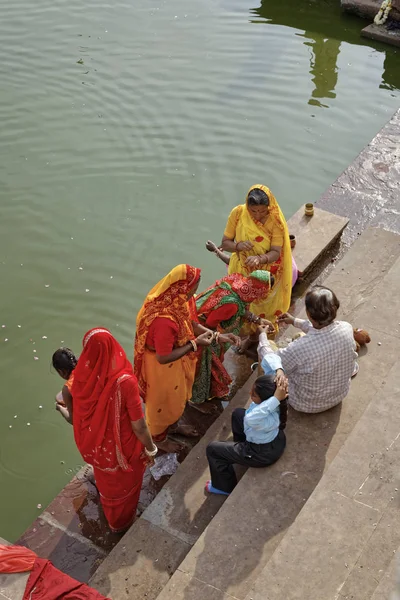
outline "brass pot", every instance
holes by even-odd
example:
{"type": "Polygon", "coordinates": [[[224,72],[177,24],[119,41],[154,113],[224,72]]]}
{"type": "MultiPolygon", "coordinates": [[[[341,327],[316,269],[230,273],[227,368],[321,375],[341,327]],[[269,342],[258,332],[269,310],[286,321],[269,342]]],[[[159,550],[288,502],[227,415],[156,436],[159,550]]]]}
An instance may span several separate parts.
{"type": "Polygon", "coordinates": [[[305,215],[310,217],[314,215],[314,205],[311,203],[306,203],[305,206],[305,215]]]}

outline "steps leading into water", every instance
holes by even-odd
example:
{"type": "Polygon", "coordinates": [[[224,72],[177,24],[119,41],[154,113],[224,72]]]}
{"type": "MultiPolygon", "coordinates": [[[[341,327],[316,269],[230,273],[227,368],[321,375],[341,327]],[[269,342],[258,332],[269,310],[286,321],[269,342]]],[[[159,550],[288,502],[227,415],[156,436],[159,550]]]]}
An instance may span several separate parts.
{"type": "MultiPolygon", "coordinates": [[[[383,0],[341,0],[342,9],[346,11],[357,15],[363,18],[373,21],[379,10],[383,0]]],[[[400,19],[400,12],[393,7],[390,13],[390,18],[399,21],[400,19]]]]}
{"type": "MultiPolygon", "coordinates": [[[[210,428],[155,499],[99,568],[90,581],[91,585],[103,593],[116,599],[127,597],[134,599],[143,597],[144,591],[148,600],[156,597],[222,505],[225,498],[205,495],[204,485],[209,476],[205,450],[208,443],[213,440],[225,440],[230,434],[230,414],[236,406],[243,406],[248,402],[249,392],[256,375],[254,374],[232,400],[228,408],[210,428]]],[[[296,235],[297,242],[295,256],[300,269],[308,270],[319,256],[336,241],[347,224],[349,220],[316,208],[313,218],[304,218],[304,206],[289,221],[289,230],[296,235]]]]}
{"type": "Polygon", "coordinates": [[[398,47],[400,47],[400,33],[398,29],[390,29],[385,25],[377,25],[373,23],[361,30],[361,36],[366,38],[385,43],[398,47]]]}
{"type": "MultiPolygon", "coordinates": [[[[275,465],[265,470],[248,470],[234,491],[208,526],[159,596],[157,600],[196,600],[201,597],[214,600],[231,597],[243,600],[256,579],[260,577],[279,546],[297,525],[298,515],[310,514],[310,520],[318,521],[319,515],[306,507],[314,504],[314,490],[367,408],[377,395],[398,357],[400,324],[387,321],[383,307],[389,308],[395,319],[399,316],[400,280],[400,236],[378,229],[370,229],[363,234],[325,282],[337,292],[342,302],[341,317],[370,331],[372,340],[365,355],[360,358],[360,372],[352,384],[350,394],[342,405],[320,415],[302,415],[291,410],[287,431],[288,445],[284,455],[275,465]]],[[[282,579],[312,548],[300,543],[298,555],[281,565],[281,570],[269,572],[269,578],[282,579]]],[[[291,579],[291,587],[271,598],[308,598],[307,594],[297,595],[296,579],[291,579]]],[[[265,580],[258,593],[257,600],[269,598],[269,584],[265,580]]],[[[305,559],[300,577],[307,580],[313,577],[305,559]]],[[[327,556],[329,543],[321,528],[319,535],[326,544],[323,556],[327,556]]],[[[345,515],[347,506],[344,499],[339,508],[345,515]]],[[[390,415],[382,413],[379,417],[390,422],[390,415]]],[[[330,596],[318,595],[314,598],[329,600],[330,596]]],[[[375,507],[367,509],[368,515],[375,514],[375,507]]],[[[323,552],[320,547],[316,559],[323,552]]],[[[320,570],[329,566],[329,560],[320,570]]],[[[296,528],[298,538],[301,532],[296,528]]],[[[331,501],[329,494],[325,499],[331,501]]]]}

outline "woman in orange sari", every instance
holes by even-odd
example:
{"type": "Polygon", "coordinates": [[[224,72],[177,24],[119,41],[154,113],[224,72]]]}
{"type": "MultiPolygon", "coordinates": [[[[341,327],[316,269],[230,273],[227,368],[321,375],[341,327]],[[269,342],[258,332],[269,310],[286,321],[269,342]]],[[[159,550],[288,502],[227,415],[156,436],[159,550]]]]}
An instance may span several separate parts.
{"type": "MultiPolygon", "coordinates": [[[[254,313],[272,322],[277,330],[276,320],[279,315],[286,312],[290,306],[292,282],[292,263],[290,241],[286,221],[280,208],[272,192],[265,186],[258,184],[249,189],[245,204],[237,206],[231,211],[222,240],[222,248],[232,253],[228,270],[229,274],[238,273],[247,276],[253,271],[261,269],[269,271],[274,277],[275,283],[268,297],[263,301],[252,304],[250,310],[254,313]]],[[[247,332],[255,332],[253,328],[247,332]]]]}
{"type": "Polygon", "coordinates": [[[155,285],[149,293],[137,317],[134,357],[134,368],[139,384],[139,388],[146,405],[146,418],[151,434],[159,447],[168,452],[176,451],[180,447],[166,436],[170,433],[178,433],[191,436],[197,433],[187,426],[178,424],[186,405],[192,394],[192,388],[196,373],[197,347],[210,345],[213,337],[212,332],[192,322],[195,318],[195,309],[193,296],[198,287],[200,279],[200,269],[184,264],[177,266],[165,277],[155,285]],[[193,327],[200,334],[196,337],[193,327]]]}
{"type": "Polygon", "coordinates": [[[88,331],[83,340],[83,350],[74,372],[74,380],[71,392],[73,399],[73,410],[70,417],[73,424],[75,441],[84,460],[93,467],[96,484],[105,516],[112,531],[117,532],[125,531],[135,520],[146,462],[151,461],[157,452],[144,419],[142,403],[138,389],[136,377],[123,349],[108,330],[99,328],[88,331]]]}

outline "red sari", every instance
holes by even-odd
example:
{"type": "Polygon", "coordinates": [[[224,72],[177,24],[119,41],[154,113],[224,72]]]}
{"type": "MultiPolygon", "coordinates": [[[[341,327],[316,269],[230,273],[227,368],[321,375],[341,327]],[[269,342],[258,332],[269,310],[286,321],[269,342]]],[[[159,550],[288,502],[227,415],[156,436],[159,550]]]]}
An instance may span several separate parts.
{"type": "Polygon", "coordinates": [[[104,512],[110,527],[114,531],[121,531],[129,527],[135,518],[145,467],[142,457],[143,446],[133,432],[131,422],[143,418],[143,409],[136,378],[133,373],[132,367],[120,345],[107,329],[93,329],[86,334],[83,341],[83,351],[74,372],[74,380],[71,393],[73,397],[73,424],[75,441],[84,460],[94,468],[94,473],[104,512]]]}

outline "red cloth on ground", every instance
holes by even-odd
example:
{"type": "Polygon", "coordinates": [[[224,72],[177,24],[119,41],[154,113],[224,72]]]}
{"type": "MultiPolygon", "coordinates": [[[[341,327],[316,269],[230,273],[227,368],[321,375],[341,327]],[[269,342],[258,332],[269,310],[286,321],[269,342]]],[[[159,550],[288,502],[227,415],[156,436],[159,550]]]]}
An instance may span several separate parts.
{"type": "Polygon", "coordinates": [[[227,320],[234,316],[238,310],[238,306],[234,303],[229,303],[221,305],[218,309],[211,310],[205,322],[205,326],[210,327],[216,329],[220,322],[227,320]]]}
{"type": "Polygon", "coordinates": [[[146,342],[146,346],[151,349],[155,349],[156,353],[161,356],[165,356],[171,353],[177,341],[178,335],[178,325],[170,319],[157,316],[151,324],[148,331],[146,342]]]}
{"type": "Polygon", "coordinates": [[[0,573],[19,573],[31,571],[35,562],[37,555],[31,550],[23,546],[11,545],[6,545],[0,544],[0,573]]]}
{"type": "Polygon", "coordinates": [[[50,561],[41,558],[37,558],[34,565],[28,580],[23,598],[23,600],[110,600],[92,588],[85,584],[79,582],[54,567],[50,561]]]}
{"type": "Polygon", "coordinates": [[[136,421],[143,417],[143,410],[136,379],[132,367],[120,345],[106,329],[94,329],[85,335],[83,343],[84,348],[74,371],[74,381],[72,389],[73,402],[73,422],[75,441],[85,461],[92,465],[104,512],[111,529],[118,531],[129,527],[134,520],[144,473],[144,462],[141,456],[143,446],[132,431],[131,421],[136,421]]]}

